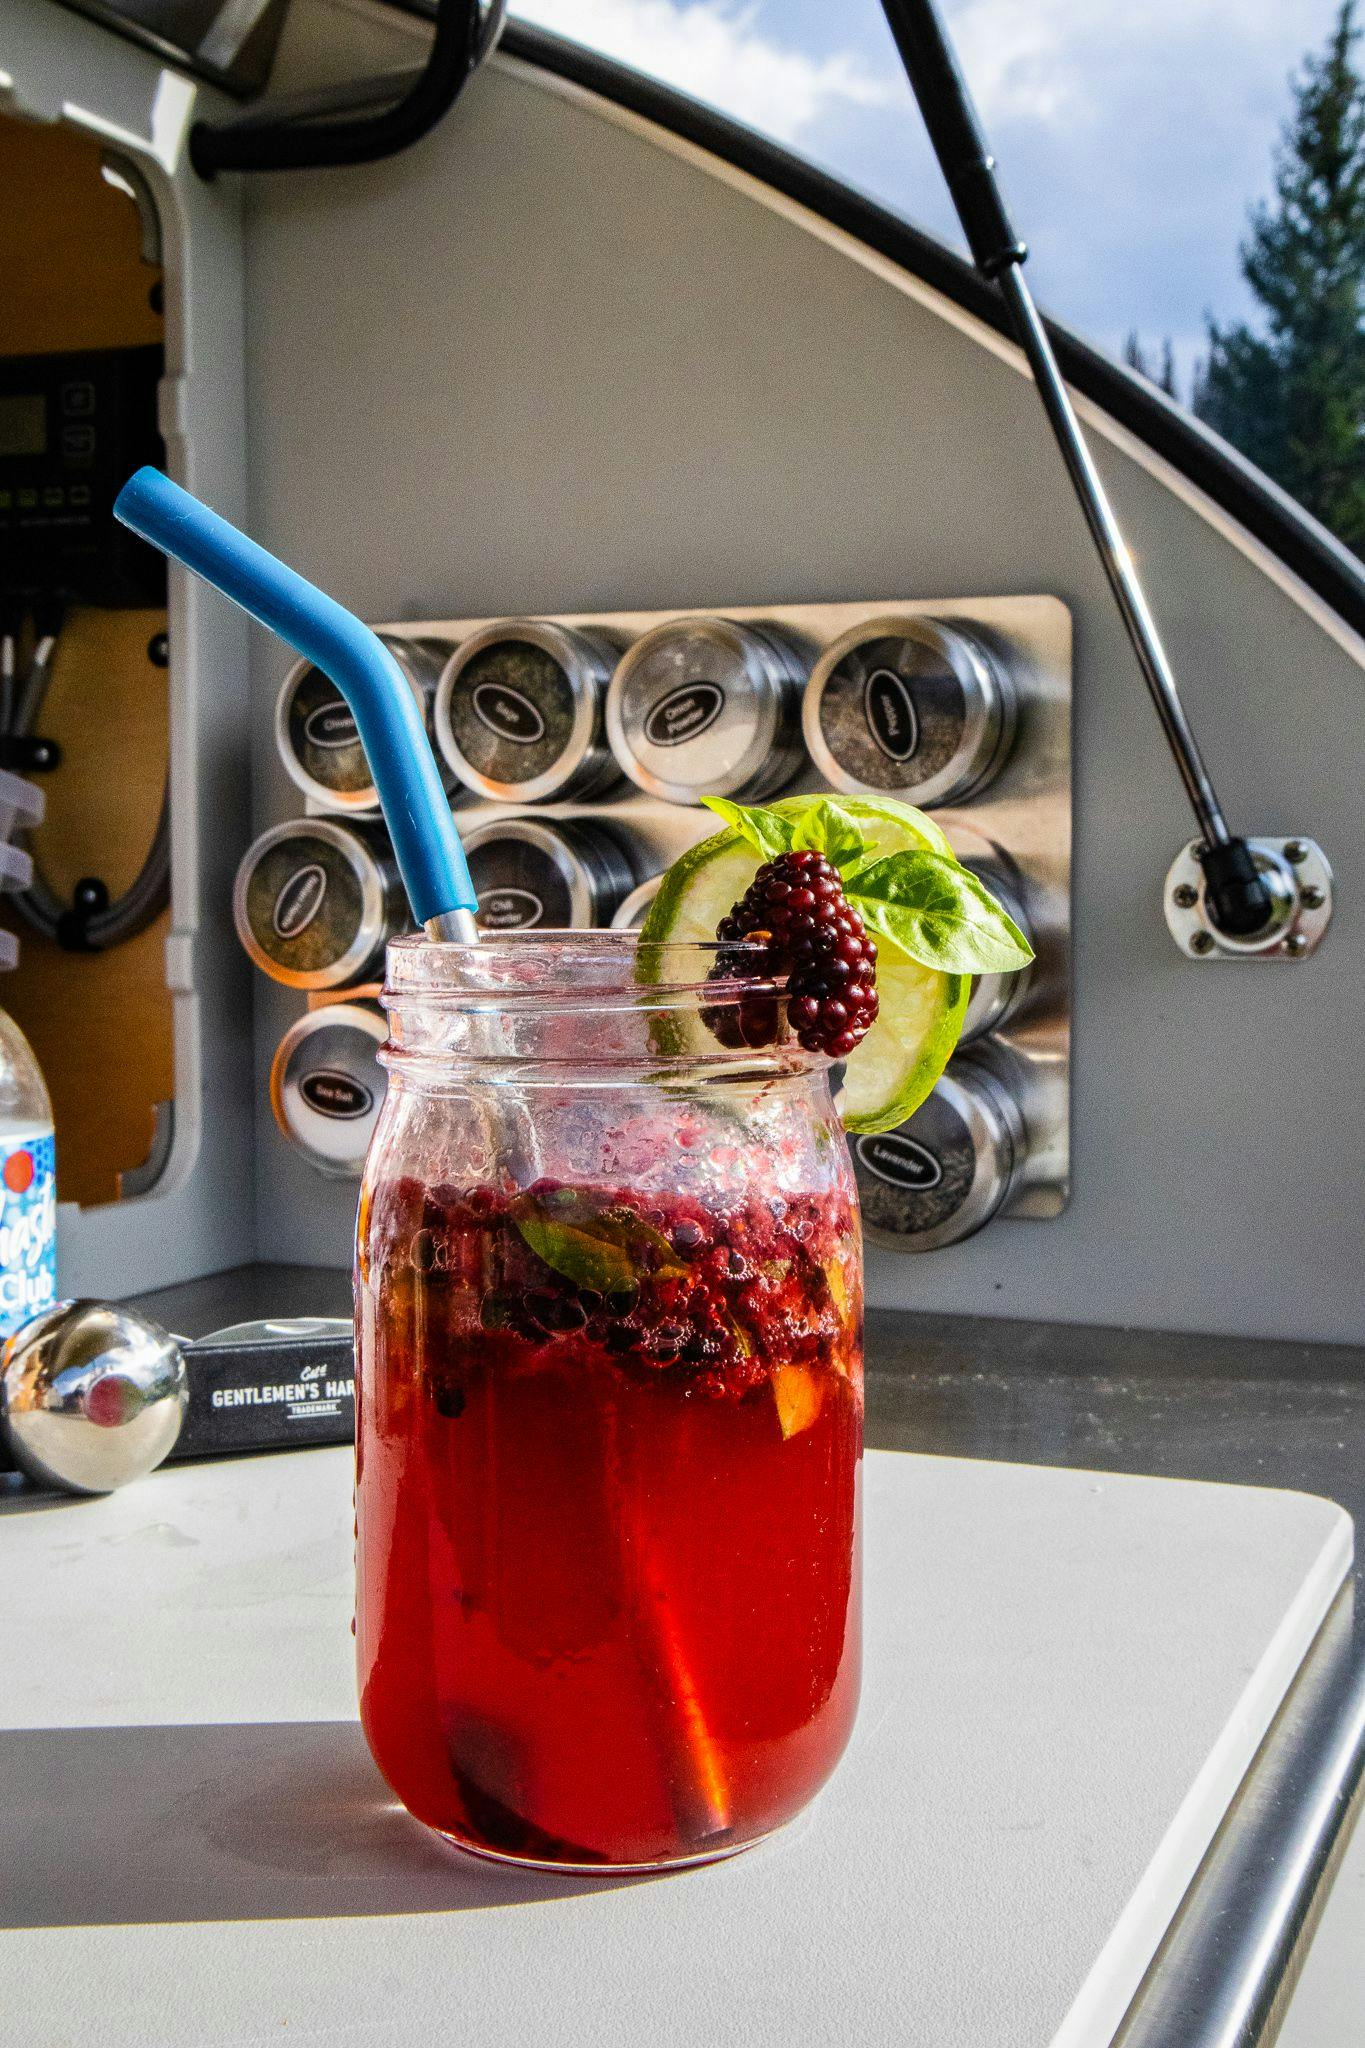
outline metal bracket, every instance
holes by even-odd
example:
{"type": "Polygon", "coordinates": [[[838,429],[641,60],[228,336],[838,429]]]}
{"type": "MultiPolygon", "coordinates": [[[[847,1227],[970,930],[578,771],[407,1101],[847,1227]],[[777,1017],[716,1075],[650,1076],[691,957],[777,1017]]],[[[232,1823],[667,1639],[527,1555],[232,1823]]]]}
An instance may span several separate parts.
{"type": "Polygon", "coordinates": [[[1272,900],[1273,916],[1264,930],[1247,937],[1233,937],[1216,927],[1208,911],[1200,841],[1189,842],[1172,864],[1164,883],[1163,902],[1167,925],[1178,946],[1190,959],[1302,959],[1316,950],[1330,923],[1333,907],[1333,873],[1319,845],[1303,837],[1250,839],[1247,844],[1272,900]]]}

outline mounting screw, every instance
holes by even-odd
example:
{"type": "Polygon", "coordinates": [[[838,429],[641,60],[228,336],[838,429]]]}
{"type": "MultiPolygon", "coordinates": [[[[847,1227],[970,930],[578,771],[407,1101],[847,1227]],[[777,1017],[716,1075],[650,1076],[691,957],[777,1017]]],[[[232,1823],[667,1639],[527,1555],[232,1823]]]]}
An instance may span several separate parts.
{"type": "Polygon", "coordinates": [[[1214,949],[1215,941],[1212,935],[1203,929],[1191,934],[1190,945],[1192,951],[1200,955],[1207,955],[1214,949]]]}
{"type": "Polygon", "coordinates": [[[1325,901],[1325,892],[1321,887],[1315,884],[1310,884],[1303,887],[1299,894],[1299,899],[1302,906],[1307,909],[1314,910],[1321,908],[1325,901]]]}
{"type": "Polygon", "coordinates": [[[1291,933],[1285,938],[1284,945],[1286,953],[1291,956],[1300,956],[1307,950],[1308,942],[1306,935],[1301,932],[1296,931],[1291,933]]]}
{"type": "Polygon", "coordinates": [[[1198,899],[1198,891],[1194,886],[1188,883],[1182,883],[1175,886],[1172,893],[1173,901],[1177,907],[1188,910],[1196,906],[1198,899]]]}
{"type": "Polygon", "coordinates": [[[158,668],[167,668],[169,661],[169,644],[167,634],[163,631],[153,635],[147,644],[147,655],[150,662],[158,668]]]}
{"type": "Polygon", "coordinates": [[[1309,858],[1309,847],[1305,842],[1299,839],[1292,839],[1285,842],[1283,849],[1285,858],[1294,866],[1302,865],[1309,858]]]}

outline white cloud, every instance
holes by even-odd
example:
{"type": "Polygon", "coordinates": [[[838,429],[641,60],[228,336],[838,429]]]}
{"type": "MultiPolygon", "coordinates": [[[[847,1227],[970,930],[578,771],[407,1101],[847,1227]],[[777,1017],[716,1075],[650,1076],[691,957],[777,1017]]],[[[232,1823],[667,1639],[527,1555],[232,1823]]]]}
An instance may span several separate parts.
{"type": "Polygon", "coordinates": [[[964,74],[988,132],[999,116],[1054,121],[1073,108],[1078,95],[1078,79],[1066,17],[1076,12],[1077,0],[1038,0],[1038,4],[1022,7],[1013,0],[969,0],[952,11],[952,33],[964,74]]]}
{"type": "Polygon", "coordinates": [[[1148,0],[1138,14],[1118,18],[1092,0],[949,0],[947,13],[963,67],[987,127],[995,120],[1103,120],[1107,109],[1096,104],[1094,59],[1101,50],[1120,58],[1126,48],[1138,62],[1178,44],[1221,47],[1234,67],[1255,70],[1258,50],[1267,49],[1292,58],[1311,36],[1289,19],[1284,0],[1148,0]]]}
{"type": "MultiPolygon", "coordinates": [[[[1116,351],[1135,325],[1151,347],[1170,333],[1182,365],[1199,352],[1206,310],[1225,320],[1256,312],[1237,263],[1248,204],[1267,192],[1275,140],[1291,104],[1286,80],[1308,51],[1322,48],[1339,0],[1150,0],[1122,10],[1102,0],[940,0],[988,134],[999,152],[1006,195],[1034,254],[1034,288],[1048,308],[1116,351]]],[[[960,235],[877,0],[510,0],[514,11],[694,96],[787,144],[959,247],[960,235]]]]}
{"type": "Polygon", "coordinates": [[[551,31],[577,40],[620,62],[659,79],[782,142],[795,143],[827,114],[841,106],[879,107],[895,97],[900,80],[880,80],[855,57],[843,52],[819,58],[777,43],[757,26],[754,7],[727,0],[514,0],[517,14],[551,31]]]}

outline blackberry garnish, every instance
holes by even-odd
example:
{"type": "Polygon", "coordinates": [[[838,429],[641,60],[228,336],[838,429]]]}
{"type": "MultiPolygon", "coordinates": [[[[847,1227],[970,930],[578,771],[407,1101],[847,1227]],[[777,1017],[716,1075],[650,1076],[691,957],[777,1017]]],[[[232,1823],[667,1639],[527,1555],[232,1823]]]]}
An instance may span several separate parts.
{"type": "MultiPolygon", "coordinates": [[[[789,1020],[802,1047],[839,1059],[849,1056],[879,1013],[875,979],[876,948],[858,914],[849,906],[836,868],[818,851],[801,849],[762,865],[748,889],[716,929],[721,950],[707,979],[716,981],[752,975],[752,953],[727,954],[727,947],[762,945],[773,977],[787,975],[789,1020]]],[[[747,998],[728,1010],[707,1011],[706,1020],[721,1042],[731,1046],[768,1044],[776,1034],[776,1012],[770,998],[747,998]]]]}

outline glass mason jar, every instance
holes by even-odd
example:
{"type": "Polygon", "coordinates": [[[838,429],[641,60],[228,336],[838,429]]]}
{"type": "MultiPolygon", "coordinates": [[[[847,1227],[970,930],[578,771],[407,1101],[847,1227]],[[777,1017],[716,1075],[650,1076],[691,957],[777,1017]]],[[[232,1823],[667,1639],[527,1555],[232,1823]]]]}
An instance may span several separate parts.
{"type": "Polygon", "coordinates": [[[860,1665],[861,1258],[855,1188],[822,1057],[804,1052],[787,1033],[781,987],[748,973],[741,948],[639,946],[635,933],[501,933],[471,948],[403,938],[388,949],[389,1088],[364,1171],[358,1232],[357,1639],[362,1721],[378,1766],[414,1816],[465,1848],[520,1862],[602,1871],[701,1861],[745,1846],[796,1815],[832,1773],[856,1716],[860,1665]]]}

